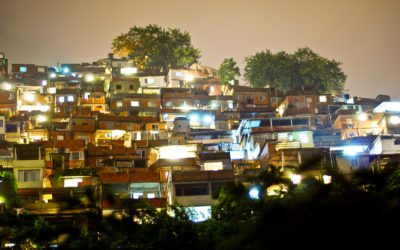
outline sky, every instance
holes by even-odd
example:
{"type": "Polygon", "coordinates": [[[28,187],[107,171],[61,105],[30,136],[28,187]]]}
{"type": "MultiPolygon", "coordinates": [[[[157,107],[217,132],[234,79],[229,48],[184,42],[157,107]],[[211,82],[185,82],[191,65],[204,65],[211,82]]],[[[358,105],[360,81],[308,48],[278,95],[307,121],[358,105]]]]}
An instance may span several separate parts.
{"type": "Polygon", "coordinates": [[[58,62],[65,63],[91,62],[104,57],[111,51],[111,42],[116,36],[128,31],[130,27],[156,24],[165,28],[178,28],[190,33],[193,45],[202,51],[200,60],[202,64],[217,68],[224,58],[233,57],[244,72],[244,58],[266,49],[276,52],[284,50],[290,53],[299,48],[307,46],[324,57],[341,62],[344,71],[348,77],[345,87],[352,96],[375,97],[379,94],[387,94],[396,99],[400,99],[400,13],[400,1],[396,0],[206,0],[199,1],[177,0],[62,0],[0,0],[0,51],[4,52],[11,63],[33,63],[39,65],[54,65],[58,62]]]}

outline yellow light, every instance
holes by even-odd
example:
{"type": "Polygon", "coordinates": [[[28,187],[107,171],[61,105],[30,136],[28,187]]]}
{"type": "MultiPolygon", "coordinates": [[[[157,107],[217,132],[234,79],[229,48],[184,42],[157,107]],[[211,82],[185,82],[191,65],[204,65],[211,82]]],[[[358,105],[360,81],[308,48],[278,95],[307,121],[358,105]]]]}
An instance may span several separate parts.
{"type": "Polygon", "coordinates": [[[85,81],[88,82],[93,82],[95,78],[93,74],[88,74],[86,75],[85,76],[85,81]]]}
{"type": "Polygon", "coordinates": [[[358,115],[358,120],[361,121],[367,121],[368,119],[368,115],[366,113],[362,113],[358,115]]]}
{"type": "Polygon", "coordinates": [[[47,120],[47,118],[46,117],[42,115],[38,115],[37,118],[37,119],[39,123],[46,122],[47,120]]]}
{"type": "Polygon", "coordinates": [[[194,76],[190,74],[186,74],[188,75],[185,75],[185,80],[188,81],[193,81],[194,80],[194,76]]]}
{"type": "Polygon", "coordinates": [[[32,93],[27,92],[23,94],[23,99],[28,102],[34,102],[35,100],[35,95],[32,93]]]}
{"type": "Polygon", "coordinates": [[[125,68],[121,68],[121,74],[124,75],[129,75],[136,74],[137,72],[137,68],[133,67],[123,67],[125,68]]]}
{"type": "Polygon", "coordinates": [[[301,175],[296,174],[292,174],[291,173],[290,178],[292,182],[292,183],[296,185],[300,183],[302,178],[301,175]]]}

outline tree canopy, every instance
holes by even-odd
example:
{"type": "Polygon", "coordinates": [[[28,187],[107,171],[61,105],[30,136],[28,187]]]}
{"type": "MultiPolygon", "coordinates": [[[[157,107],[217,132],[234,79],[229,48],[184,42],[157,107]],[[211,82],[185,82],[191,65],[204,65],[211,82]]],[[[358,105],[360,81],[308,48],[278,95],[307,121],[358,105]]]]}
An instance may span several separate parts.
{"type": "Polygon", "coordinates": [[[222,62],[218,70],[218,74],[219,78],[222,83],[227,84],[231,82],[231,81],[235,79],[235,77],[240,76],[240,70],[233,58],[225,58],[222,62]]]}
{"type": "Polygon", "coordinates": [[[191,38],[188,32],[183,32],[178,29],[165,29],[155,25],[149,25],[145,27],[134,26],[126,33],[124,33],[115,38],[112,43],[112,49],[115,54],[122,57],[128,57],[134,60],[138,67],[148,73],[152,73],[156,74],[162,72],[167,72],[169,68],[187,68],[192,64],[197,62],[200,57],[200,51],[191,44],[191,38]]]}
{"type": "Polygon", "coordinates": [[[253,87],[276,87],[283,90],[289,90],[297,87],[306,86],[315,86],[318,91],[329,93],[342,93],[344,89],[344,84],[346,80],[346,76],[342,70],[340,62],[322,57],[307,47],[299,49],[292,54],[283,51],[274,53],[269,50],[259,52],[254,55],[245,58],[245,64],[246,62],[244,77],[253,87]]]}

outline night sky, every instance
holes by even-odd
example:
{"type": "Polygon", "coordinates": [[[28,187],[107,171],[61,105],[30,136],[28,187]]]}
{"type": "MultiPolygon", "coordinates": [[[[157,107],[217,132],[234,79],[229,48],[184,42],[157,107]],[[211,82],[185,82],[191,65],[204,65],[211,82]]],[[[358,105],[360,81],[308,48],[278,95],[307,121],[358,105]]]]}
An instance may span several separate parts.
{"type": "Polygon", "coordinates": [[[267,48],[275,52],[282,50],[292,52],[298,48],[307,46],[324,57],[335,59],[343,63],[343,68],[348,77],[346,87],[352,95],[374,97],[379,94],[387,94],[400,99],[400,27],[400,0],[296,0],[288,1],[250,0],[244,1],[226,0],[179,1],[175,0],[144,1],[123,0],[0,0],[0,50],[5,52],[11,63],[32,63],[46,65],[54,65],[58,62],[90,62],[105,57],[110,51],[112,39],[134,25],[143,26],[150,24],[157,24],[163,27],[179,28],[188,31],[191,35],[193,44],[202,51],[201,63],[216,68],[225,57],[232,57],[237,61],[243,73],[245,57],[267,48]]]}

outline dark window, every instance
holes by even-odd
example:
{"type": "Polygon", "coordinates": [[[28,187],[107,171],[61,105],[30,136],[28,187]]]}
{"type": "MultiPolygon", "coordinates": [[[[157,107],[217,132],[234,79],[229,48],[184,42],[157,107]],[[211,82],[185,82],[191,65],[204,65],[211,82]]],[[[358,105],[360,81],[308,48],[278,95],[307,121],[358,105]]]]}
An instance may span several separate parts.
{"type": "Polygon", "coordinates": [[[206,183],[202,183],[200,184],[176,184],[175,187],[176,196],[187,196],[204,195],[208,195],[208,184],[206,183]]]}
{"type": "Polygon", "coordinates": [[[400,139],[396,139],[394,142],[395,145],[400,145],[400,139]]]}
{"type": "Polygon", "coordinates": [[[129,87],[132,91],[133,89],[133,85],[129,85],[129,87]]]}
{"type": "Polygon", "coordinates": [[[122,88],[122,86],[120,85],[116,85],[116,89],[119,90],[123,89],[122,88]]]}

